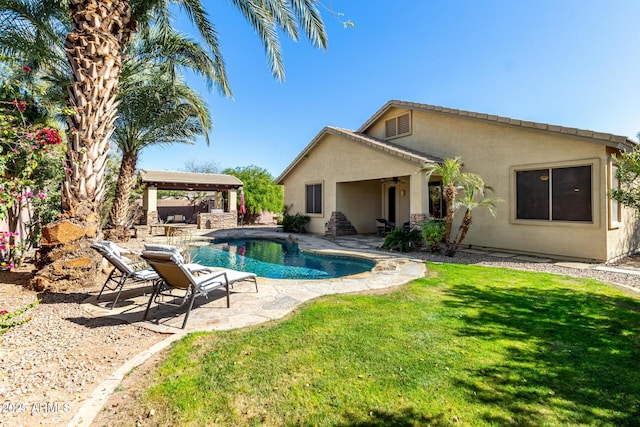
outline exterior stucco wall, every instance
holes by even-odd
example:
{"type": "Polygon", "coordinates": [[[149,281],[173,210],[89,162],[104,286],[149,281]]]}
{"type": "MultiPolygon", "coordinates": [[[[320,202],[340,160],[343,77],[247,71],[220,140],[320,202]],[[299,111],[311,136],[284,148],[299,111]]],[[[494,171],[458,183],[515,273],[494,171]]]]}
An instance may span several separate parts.
{"type": "MultiPolygon", "coordinates": [[[[608,148],[590,138],[543,131],[533,128],[513,126],[471,118],[417,110],[411,110],[411,133],[388,141],[393,144],[441,158],[462,157],[465,171],[479,174],[495,191],[488,196],[501,198],[505,202],[497,204],[497,216],[493,218],[485,208],[474,211],[473,224],[464,242],[468,245],[567,258],[590,260],[611,260],[640,248],[636,217],[629,210],[623,209],[622,222],[613,227],[609,224],[608,179],[608,148]],[[591,165],[592,171],[592,223],[518,220],[515,213],[516,171],[520,170],[591,165]]],[[[284,180],[286,205],[293,204],[292,213],[305,211],[305,184],[323,182],[323,215],[312,215],[309,232],[324,233],[324,224],[335,210],[343,212],[360,233],[374,232],[371,218],[388,216],[385,196],[389,182],[380,183],[382,178],[403,177],[405,182],[394,183],[397,191],[397,225],[401,226],[412,215],[418,216],[427,213],[427,186],[418,173],[419,165],[389,153],[360,144],[347,138],[328,133],[307,153],[306,158],[290,171],[284,180]]],[[[410,111],[393,107],[365,130],[368,135],[384,140],[385,120],[410,111]]]]}
{"type": "MultiPolygon", "coordinates": [[[[497,205],[497,215],[495,219],[485,210],[480,209],[474,213],[474,222],[465,240],[465,244],[584,259],[605,260],[622,248],[614,249],[608,244],[607,231],[607,186],[606,175],[607,155],[605,146],[572,137],[566,137],[520,128],[427,112],[412,111],[412,131],[410,135],[392,140],[396,144],[446,158],[462,156],[465,171],[479,174],[495,191],[489,196],[502,198],[505,202],[497,205]],[[515,170],[539,167],[550,167],[584,165],[592,164],[593,224],[539,221],[515,221],[515,170]]],[[[384,120],[407,111],[399,109],[392,109],[367,132],[373,136],[384,139],[384,120]]]]}
{"type": "MultiPolygon", "coordinates": [[[[307,227],[308,232],[324,234],[325,226],[333,211],[342,211],[356,228],[359,233],[368,233],[375,232],[375,218],[385,216],[380,187],[380,177],[404,176],[414,174],[419,166],[414,163],[394,157],[380,151],[329,133],[284,180],[285,205],[289,207],[289,214],[301,213],[309,216],[311,220],[307,227]],[[323,183],[323,214],[305,214],[305,185],[323,183]],[[358,202],[362,203],[367,194],[374,198],[367,201],[367,208],[357,207],[358,202]],[[343,197],[338,198],[336,193],[337,183],[345,183],[340,185],[343,197]],[[341,199],[341,206],[336,206],[337,199],[341,199]],[[351,182],[353,186],[344,185],[351,182]],[[368,183],[360,181],[372,181],[368,183]]],[[[405,191],[408,205],[408,191],[405,191]]]]}
{"type": "Polygon", "coordinates": [[[359,234],[373,233],[376,231],[375,222],[376,214],[380,212],[382,204],[382,200],[379,181],[363,181],[359,182],[337,183],[337,211],[343,212],[355,228],[359,234]]]}

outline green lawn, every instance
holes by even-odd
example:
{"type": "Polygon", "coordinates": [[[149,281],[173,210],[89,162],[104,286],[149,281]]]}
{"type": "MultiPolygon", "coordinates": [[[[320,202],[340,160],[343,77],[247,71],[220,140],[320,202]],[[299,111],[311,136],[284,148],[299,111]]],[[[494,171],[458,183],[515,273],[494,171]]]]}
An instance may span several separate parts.
{"type": "Polygon", "coordinates": [[[144,396],[144,402],[158,412],[154,418],[168,425],[363,426],[487,425],[554,426],[579,425],[638,425],[640,421],[640,301],[598,282],[553,275],[469,266],[429,264],[433,277],[417,280],[392,293],[380,295],[341,295],[321,298],[303,307],[286,320],[237,331],[193,334],[175,345],[144,396]]]}

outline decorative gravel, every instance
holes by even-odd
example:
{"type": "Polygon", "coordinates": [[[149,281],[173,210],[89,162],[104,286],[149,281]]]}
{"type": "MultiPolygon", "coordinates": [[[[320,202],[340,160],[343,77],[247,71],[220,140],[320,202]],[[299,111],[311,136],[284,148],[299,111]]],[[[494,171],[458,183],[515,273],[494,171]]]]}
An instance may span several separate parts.
{"type": "Polygon", "coordinates": [[[410,256],[432,262],[453,263],[506,268],[510,269],[542,272],[594,279],[604,282],[622,285],[634,288],[640,292],[640,269],[626,267],[624,262],[630,262],[630,257],[616,264],[591,264],[575,263],[582,268],[575,268],[563,266],[571,263],[558,261],[546,262],[533,262],[519,261],[515,257],[503,258],[463,251],[458,252],[454,257],[449,257],[424,251],[419,251],[408,254],[410,256]],[[627,272],[619,272],[603,270],[602,268],[611,268],[629,271],[627,272]]]}
{"type": "MultiPolygon", "coordinates": [[[[32,321],[10,328],[0,339],[0,426],[43,425],[64,425],[71,419],[82,403],[93,391],[98,384],[107,378],[127,360],[166,337],[154,332],[118,321],[109,319],[92,318],[79,303],[88,295],[80,293],[72,294],[41,294],[42,302],[22,315],[32,317],[32,321]]],[[[25,306],[38,297],[32,292],[24,291],[22,287],[12,284],[0,284],[0,306],[11,311],[25,306]]]]}

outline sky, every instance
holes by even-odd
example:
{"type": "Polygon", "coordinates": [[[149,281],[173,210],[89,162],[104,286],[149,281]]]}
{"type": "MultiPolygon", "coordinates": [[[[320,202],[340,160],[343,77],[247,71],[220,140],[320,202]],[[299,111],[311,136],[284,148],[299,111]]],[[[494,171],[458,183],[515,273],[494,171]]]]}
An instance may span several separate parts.
{"type": "MultiPolygon", "coordinates": [[[[203,138],[197,144],[149,148],[141,153],[138,165],[141,169],[181,171],[191,164],[215,164],[221,169],[256,165],[277,177],[326,125],[356,130],[390,99],[421,103],[627,136],[635,140],[640,128],[640,31],[637,24],[640,13],[640,1],[634,0],[468,0],[332,0],[323,3],[344,14],[341,19],[353,21],[354,26],[345,28],[342,22],[323,9],[329,40],[326,52],[314,47],[303,37],[297,43],[283,37],[282,42],[286,79],[280,83],[272,76],[259,38],[228,1],[203,1],[219,36],[234,99],[225,98],[217,92],[209,92],[201,81],[189,77],[189,84],[201,92],[208,102],[214,123],[208,146],[203,138]]],[[[183,17],[176,16],[176,27],[193,34],[183,17]]]]}

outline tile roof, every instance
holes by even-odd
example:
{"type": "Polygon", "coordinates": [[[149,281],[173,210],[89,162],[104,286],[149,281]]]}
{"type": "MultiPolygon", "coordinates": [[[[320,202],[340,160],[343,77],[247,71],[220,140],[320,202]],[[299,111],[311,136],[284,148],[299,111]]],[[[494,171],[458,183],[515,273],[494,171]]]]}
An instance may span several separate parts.
{"type": "Polygon", "coordinates": [[[169,171],[141,170],[140,173],[142,182],[150,184],[158,184],[166,186],[172,186],[176,188],[180,187],[199,186],[229,188],[237,188],[243,185],[242,181],[232,175],[182,172],[169,171]]]}
{"type": "Polygon", "coordinates": [[[289,165],[280,175],[276,180],[276,183],[281,184],[283,179],[295,168],[322,139],[325,135],[330,134],[344,137],[358,143],[391,155],[397,157],[413,162],[420,166],[426,163],[441,163],[443,159],[415,150],[404,147],[363,134],[346,129],[331,126],[327,126],[320,131],[316,136],[289,165]]]}
{"type": "Polygon", "coordinates": [[[561,126],[535,122],[516,119],[500,116],[449,108],[426,104],[395,100],[390,100],[363,124],[356,132],[363,133],[372,125],[388,110],[393,107],[430,112],[479,120],[511,126],[515,126],[534,130],[561,134],[564,136],[574,136],[579,138],[590,139],[594,142],[621,149],[632,149],[637,143],[625,136],[561,126]]]}

